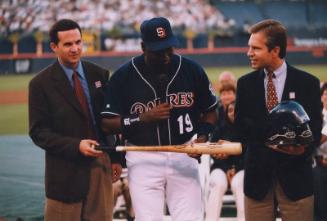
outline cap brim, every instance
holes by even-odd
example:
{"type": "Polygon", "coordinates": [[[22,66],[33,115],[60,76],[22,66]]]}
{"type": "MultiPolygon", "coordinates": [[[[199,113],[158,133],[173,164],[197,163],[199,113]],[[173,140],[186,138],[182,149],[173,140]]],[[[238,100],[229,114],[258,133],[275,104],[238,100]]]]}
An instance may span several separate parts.
{"type": "Polygon", "coordinates": [[[178,44],[178,40],[174,37],[170,38],[163,41],[157,42],[144,42],[146,49],[152,51],[157,51],[172,47],[176,47],[178,44]]]}

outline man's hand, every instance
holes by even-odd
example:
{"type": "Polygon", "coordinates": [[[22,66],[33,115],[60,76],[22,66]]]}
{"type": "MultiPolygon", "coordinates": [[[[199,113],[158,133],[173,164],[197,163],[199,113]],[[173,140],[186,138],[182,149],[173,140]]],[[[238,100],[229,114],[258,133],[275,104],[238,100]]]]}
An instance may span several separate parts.
{"type": "Polygon", "coordinates": [[[111,164],[112,174],[112,183],[113,183],[119,180],[120,176],[121,176],[122,168],[121,164],[117,163],[113,163],[111,164]]]}
{"type": "Polygon", "coordinates": [[[95,150],[95,146],[97,146],[100,144],[97,141],[93,140],[86,139],[81,141],[79,145],[79,150],[84,156],[91,157],[98,157],[102,155],[104,153],[101,151],[95,150]]]}
{"type": "Polygon", "coordinates": [[[322,144],[327,141],[327,135],[323,134],[322,134],[320,142],[320,144],[322,144]]]}
{"type": "MultiPolygon", "coordinates": [[[[194,143],[203,143],[207,142],[208,139],[207,136],[203,135],[201,136],[200,136],[196,139],[192,142],[194,143]]],[[[201,157],[201,154],[188,154],[190,157],[198,159],[201,157]]]]}
{"type": "MultiPolygon", "coordinates": [[[[227,159],[229,156],[230,155],[221,153],[219,154],[212,154],[211,156],[214,158],[221,160],[227,159]]],[[[220,140],[216,143],[221,144],[226,143],[230,143],[230,141],[224,140],[220,139],[222,140],[220,140]]]]}
{"type": "Polygon", "coordinates": [[[154,122],[159,122],[157,121],[168,119],[170,116],[170,110],[173,108],[167,103],[162,103],[148,111],[141,114],[140,115],[140,121],[143,122],[149,123],[154,122]]]}
{"type": "Polygon", "coordinates": [[[300,155],[304,153],[307,146],[305,145],[294,145],[282,146],[272,145],[274,146],[269,146],[269,147],[278,152],[285,153],[283,154],[296,155],[300,155]]]}

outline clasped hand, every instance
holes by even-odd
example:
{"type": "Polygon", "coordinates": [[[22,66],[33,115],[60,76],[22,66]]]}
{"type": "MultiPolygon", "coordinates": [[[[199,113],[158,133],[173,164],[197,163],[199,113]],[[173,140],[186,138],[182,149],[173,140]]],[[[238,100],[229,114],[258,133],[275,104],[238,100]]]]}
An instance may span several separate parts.
{"type": "Polygon", "coordinates": [[[283,154],[296,155],[300,155],[304,153],[307,146],[305,145],[280,145],[282,146],[274,145],[270,145],[269,147],[278,152],[285,153],[283,154]]]}
{"type": "MultiPolygon", "coordinates": [[[[226,159],[230,156],[228,154],[220,153],[218,154],[213,154],[212,157],[217,159],[222,160],[226,159]]],[[[218,144],[229,143],[230,143],[230,141],[224,140],[223,141],[222,139],[218,141],[218,144]]]]}
{"type": "Polygon", "coordinates": [[[79,145],[79,150],[84,156],[91,157],[98,157],[102,155],[104,153],[101,151],[95,150],[95,146],[97,146],[100,144],[94,140],[84,139],[86,140],[81,140],[80,144],[79,145]]]}
{"type": "Polygon", "coordinates": [[[167,103],[163,103],[154,107],[150,110],[141,114],[140,115],[140,121],[143,122],[148,123],[159,122],[157,121],[168,119],[170,116],[170,110],[173,108],[167,103]]]}

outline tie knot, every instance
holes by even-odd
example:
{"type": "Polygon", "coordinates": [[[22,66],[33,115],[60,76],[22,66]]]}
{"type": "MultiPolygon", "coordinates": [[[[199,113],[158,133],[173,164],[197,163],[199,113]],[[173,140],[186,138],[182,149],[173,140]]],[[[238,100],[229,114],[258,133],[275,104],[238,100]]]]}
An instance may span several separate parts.
{"type": "Polygon", "coordinates": [[[81,81],[82,77],[81,76],[78,72],[74,70],[73,73],[72,78],[74,82],[77,81],[81,81]]]}
{"type": "Polygon", "coordinates": [[[274,72],[271,72],[271,71],[267,73],[268,77],[271,78],[275,78],[275,76],[274,72]]]}
{"type": "Polygon", "coordinates": [[[80,76],[79,75],[79,74],[75,69],[73,72],[73,78],[80,76]]]}

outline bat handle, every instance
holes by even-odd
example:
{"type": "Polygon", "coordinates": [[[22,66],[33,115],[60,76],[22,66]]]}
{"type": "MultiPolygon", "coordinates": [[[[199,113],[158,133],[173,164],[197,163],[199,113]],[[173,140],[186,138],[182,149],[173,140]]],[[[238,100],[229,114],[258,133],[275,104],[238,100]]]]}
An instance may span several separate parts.
{"type": "Polygon", "coordinates": [[[120,152],[124,151],[125,147],[124,149],[124,146],[116,146],[116,151],[120,152]]]}

